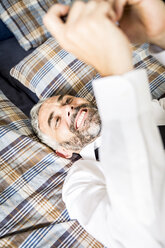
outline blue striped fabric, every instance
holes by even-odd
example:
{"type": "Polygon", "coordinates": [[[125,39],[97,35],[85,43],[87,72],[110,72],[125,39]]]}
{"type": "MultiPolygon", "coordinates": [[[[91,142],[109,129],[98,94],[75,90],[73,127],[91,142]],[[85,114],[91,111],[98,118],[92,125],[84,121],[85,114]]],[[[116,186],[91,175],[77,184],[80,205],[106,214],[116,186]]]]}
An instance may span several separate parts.
{"type": "Polygon", "coordinates": [[[56,247],[73,247],[77,248],[94,247],[99,248],[104,247],[91,236],[74,220],[70,220],[61,196],[61,192],[64,180],[67,173],[72,164],[70,160],[64,159],[57,157],[53,151],[39,142],[37,138],[32,131],[29,119],[0,92],[0,247],[17,247],[28,248],[37,247],[41,248],[56,247]]]}

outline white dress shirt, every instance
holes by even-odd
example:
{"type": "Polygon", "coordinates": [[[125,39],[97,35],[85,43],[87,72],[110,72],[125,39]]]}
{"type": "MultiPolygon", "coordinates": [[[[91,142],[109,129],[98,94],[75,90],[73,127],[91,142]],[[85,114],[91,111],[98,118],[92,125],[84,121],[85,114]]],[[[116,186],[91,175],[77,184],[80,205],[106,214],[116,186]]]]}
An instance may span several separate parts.
{"type": "Polygon", "coordinates": [[[98,137],[95,141],[91,143],[86,146],[81,150],[80,154],[83,159],[90,160],[96,160],[95,153],[95,149],[100,147],[101,145],[101,137],[98,137]]]}
{"type": "MultiPolygon", "coordinates": [[[[155,99],[151,101],[152,105],[151,104],[152,109],[152,113],[155,121],[155,124],[158,126],[165,125],[165,98],[158,100],[155,99]]],[[[80,154],[83,159],[90,160],[94,160],[96,159],[95,154],[95,149],[100,147],[101,145],[101,137],[98,137],[95,141],[91,143],[86,146],[81,150],[80,154]]]]}
{"type": "Polygon", "coordinates": [[[66,204],[69,214],[72,219],[77,219],[84,228],[98,240],[108,247],[117,248],[159,248],[165,247],[165,156],[160,137],[154,118],[148,85],[147,76],[145,70],[136,70],[120,76],[107,77],[93,81],[93,85],[98,107],[102,122],[102,143],[100,151],[101,162],[89,160],[80,160],[75,163],[70,170],[66,178],[63,188],[63,199],[66,204]]]}

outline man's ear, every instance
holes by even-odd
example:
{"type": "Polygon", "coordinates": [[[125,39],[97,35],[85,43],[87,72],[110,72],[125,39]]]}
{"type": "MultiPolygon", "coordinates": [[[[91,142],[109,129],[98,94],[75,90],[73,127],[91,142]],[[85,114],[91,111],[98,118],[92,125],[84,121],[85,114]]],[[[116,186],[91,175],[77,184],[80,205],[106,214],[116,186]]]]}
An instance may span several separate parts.
{"type": "Polygon", "coordinates": [[[72,151],[66,149],[66,148],[59,146],[56,150],[56,154],[61,157],[66,158],[71,158],[73,153],[72,151]]]}

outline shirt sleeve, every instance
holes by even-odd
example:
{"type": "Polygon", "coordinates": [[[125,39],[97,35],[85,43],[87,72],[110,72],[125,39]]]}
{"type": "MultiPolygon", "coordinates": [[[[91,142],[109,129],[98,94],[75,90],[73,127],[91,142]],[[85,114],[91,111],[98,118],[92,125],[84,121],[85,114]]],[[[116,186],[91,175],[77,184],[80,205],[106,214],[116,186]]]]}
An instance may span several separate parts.
{"type": "Polygon", "coordinates": [[[160,126],[165,125],[165,98],[163,98],[159,100],[154,99],[153,101],[152,99],[152,111],[155,122],[157,126],[160,126]]]}
{"type": "MultiPolygon", "coordinates": [[[[163,98],[159,100],[154,99],[152,102],[152,109],[153,115],[157,126],[158,125],[165,125],[165,98],[163,98]]],[[[165,66],[165,51],[161,48],[155,45],[151,44],[149,46],[149,50],[150,54],[158,60],[161,64],[165,66]]]]}
{"type": "Polygon", "coordinates": [[[147,76],[145,70],[136,70],[128,73],[122,76],[115,76],[102,78],[93,82],[94,90],[102,123],[102,132],[101,161],[98,167],[95,161],[92,166],[90,161],[78,161],[71,170],[64,185],[63,198],[65,202],[71,218],[75,218],[95,237],[109,247],[123,247],[160,248],[165,241],[163,217],[165,217],[164,209],[165,203],[165,159],[161,141],[152,113],[151,101],[148,86],[147,76]]]}

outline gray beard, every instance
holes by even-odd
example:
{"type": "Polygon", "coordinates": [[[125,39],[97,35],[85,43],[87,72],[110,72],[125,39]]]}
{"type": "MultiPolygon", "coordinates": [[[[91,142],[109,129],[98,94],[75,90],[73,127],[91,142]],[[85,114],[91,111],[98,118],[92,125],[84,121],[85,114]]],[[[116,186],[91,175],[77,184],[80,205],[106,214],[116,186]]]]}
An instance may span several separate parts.
{"type": "Polygon", "coordinates": [[[80,150],[90,143],[94,141],[100,134],[101,130],[101,121],[100,117],[98,113],[98,109],[91,103],[92,104],[84,104],[74,109],[75,111],[71,118],[71,121],[70,130],[74,135],[70,140],[63,142],[60,145],[64,147],[69,150],[79,151],[80,150]],[[88,108],[88,118],[84,121],[85,127],[84,129],[79,131],[74,127],[75,119],[79,110],[83,108],[88,108]]]}

